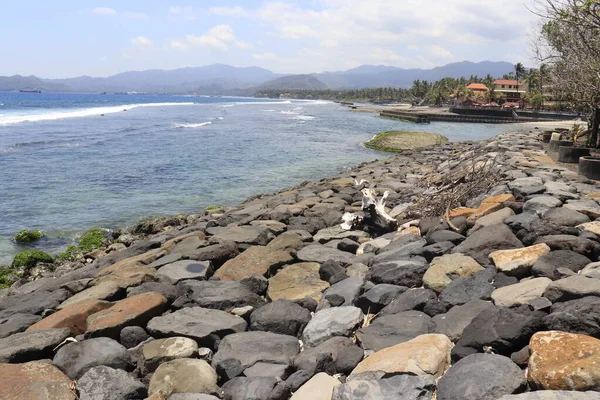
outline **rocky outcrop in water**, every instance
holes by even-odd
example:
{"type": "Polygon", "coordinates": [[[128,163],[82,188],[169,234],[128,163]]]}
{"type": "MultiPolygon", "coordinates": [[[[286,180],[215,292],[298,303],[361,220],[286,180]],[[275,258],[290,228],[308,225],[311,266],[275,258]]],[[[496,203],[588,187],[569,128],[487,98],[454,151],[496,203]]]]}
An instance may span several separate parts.
{"type": "Polygon", "coordinates": [[[2,399],[249,399],[506,399],[600,399],[600,327],[600,220],[600,186],[547,158],[534,132],[507,133],[483,142],[452,143],[358,166],[340,176],[253,198],[227,212],[215,211],[194,217],[145,222],[127,245],[112,246],[86,257],[83,263],[66,263],[38,279],[14,285],[0,300],[0,391],[2,399]],[[415,206],[432,190],[423,184],[449,174],[462,164],[485,165],[494,159],[494,184],[455,207],[443,218],[424,215],[415,220],[415,206]],[[378,192],[388,191],[387,212],[399,221],[399,230],[374,237],[366,232],[341,229],[342,213],[360,211],[364,185],[378,192]]]}

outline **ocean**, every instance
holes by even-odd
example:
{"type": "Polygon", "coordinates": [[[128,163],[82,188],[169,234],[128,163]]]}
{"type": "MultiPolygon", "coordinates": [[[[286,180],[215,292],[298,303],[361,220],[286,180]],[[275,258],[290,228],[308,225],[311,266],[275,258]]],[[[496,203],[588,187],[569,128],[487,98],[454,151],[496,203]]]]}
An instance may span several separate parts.
{"type": "Polygon", "coordinates": [[[40,93],[0,92],[0,265],[9,264],[18,251],[34,247],[56,254],[74,241],[78,234],[93,227],[114,228],[133,224],[143,217],[199,212],[210,205],[234,205],[250,196],[329,176],[365,161],[384,158],[387,154],[364,148],[361,144],[381,131],[398,129],[436,132],[447,137],[452,141],[486,139],[511,128],[504,125],[439,123],[419,125],[377,118],[377,114],[351,112],[346,108],[329,101],[274,100],[243,98],[159,95],[40,93]],[[40,229],[47,237],[33,246],[16,245],[11,239],[20,229],[40,229]]]}

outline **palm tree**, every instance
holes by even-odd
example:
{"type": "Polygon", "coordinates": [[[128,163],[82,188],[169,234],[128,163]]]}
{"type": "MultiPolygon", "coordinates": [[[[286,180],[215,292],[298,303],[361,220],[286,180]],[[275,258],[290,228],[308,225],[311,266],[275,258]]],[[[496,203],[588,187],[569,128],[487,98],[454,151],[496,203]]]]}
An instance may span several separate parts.
{"type": "Polygon", "coordinates": [[[515,64],[514,69],[515,67],[515,75],[517,82],[517,88],[518,90],[519,82],[519,78],[524,76],[526,74],[526,70],[523,64],[519,62],[520,63],[515,64]]]}
{"type": "Polygon", "coordinates": [[[540,89],[541,99],[541,108],[543,108],[544,83],[549,74],[548,66],[545,64],[541,64],[539,68],[540,89]]]}
{"type": "Polygon", "coordinates": [[[530,72],[525,76],[525,82],[530,92],[537,91],[538,88],[539,90],[539,84],[540,74],[538,70],[533,68],[528,71],[530,72]]]}

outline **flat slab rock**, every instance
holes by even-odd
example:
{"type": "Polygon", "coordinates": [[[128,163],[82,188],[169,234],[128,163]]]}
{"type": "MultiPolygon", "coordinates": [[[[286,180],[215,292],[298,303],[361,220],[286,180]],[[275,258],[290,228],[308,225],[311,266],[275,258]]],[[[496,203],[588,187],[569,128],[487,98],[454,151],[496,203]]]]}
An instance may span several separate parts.
{"type": "Polygon", "coordinates": [[[0,363],[5,362],[25,362],[48,357],[52,355],[52,350],[65,339],[70,336],[70,332],[68,328],[58,328],[56,329],[42,330],[38,331],[18,333],[0,340],[0,363]]]}
{"type": "Polygon", "coordinates": [[[523,245],[505,224],[499,224],[493,226],[485,227],[478,230],[477,233],[470,236],[464,241],[453,249],[451,253],[462,253],[473,258],[481,265],[486,265],[489,261],[488,257],[492,251],[509,249],[522,248],[523,245]]]}
{"type": "Polygon", "coordinates": [[[334,307],[319,311],[314,315],[312,319],[305,328],[302,337],[306,346],[315,346],[335,336],[349,336],[363,320],[364,316],[362,312],[359,308],[351,306],[346,306],[342,307],[334,307]]]}
{"type": "Polygon", "coordinates": [[[75,400],[79,398],[72,386],[72,381],[63,373],[49,362],[45,361],[34,361],[21,364],[6,364],[0,363],[0,376],[2,376],[2,380],[0,380],[0,393],[3,400],[21,400],[30,399],[32,400],[45,399],[75,400]]]}
{"type": "Polygon", "coordinates": [[[345,264],[353,264],[356,259],[356,255],[326,246],[317,244],[313,244],[305,247],[298,251],[297,256],[300,261],[323,263],[329,260],[338,261],[345,264]]]}
{"type": "Polygon", "coordinates": [[[183,280],[188,279],[207,279],[212,271],[212,263],[209,261],[205,261],[181,260],[163,266],[159,268],[155,276],[161,282],[169,283],[174,285],[183,280]]]}
{"type": "Polygon", "coordinates": [[[275,237],[265,226],[234,226],[224,230],[224,231],[217,233],[213,236],[213,240],[224,241],[232,241],[238,243],[257,245],[264,246],[275,237]]]}
{"type": "Polygon", "coordinates": [[[246,321],[242,318],[220,310],[202,308],[200,307],[187,307],[166,315],[153,318],[148,324],[147,328],[149,333],[156,337],[184,336],[197,341],[200,345],[214,348],[221,338],[229,334],[246,331],[247,327],[246,321]]]}
{"type": "Polygon", "coordinates": [[[396,399],[404,399],[431,400],[435,389],[435,382],[433,378],[424,376],[402,375],[398,375],[389,378],[378,380],[350,380],[345,383],[334,388],[331,400],[373,400],[396,399]]]}
{"type": "Polygon", "coordinates": [[[326,289],[330,286],[328,282],[321,280],[319,273],[320,265],[317,263],[299,263],[287,266],[280,270],[276,275],[269,279],[269,285],[267,290],[267,294],[270,299],[274,301],[278,299],[297,300],[301,299],[305,297],[310,297],[318,301],[322,298],[322,291],[326,289]]]}
{"type": "Polygon", "coordinates": [[[377,351],[389,347],[411,340],[421,335],[430,333],[434,327],[431,318],[427,315],[418,311],[407,311],[400,313],[382,316],[374,319],[369,326],[358,330],[356,334],[358,340],[364,349],[377,351]]]}
{"type": "Polygon", "coordinates": [[[266,302],[261,297],[253,292],[245,285],[238,281],[201,281],[187,280],[182,282],[178,285],[188,292],[187,296],[201,307],[215,309],[227,310],[232,308],[248,306],[257,307],[262,305],[266,302]]]}
{"type": "Polygon", "coordinates": [[[87,371],[77,382],[77,388],[80,400],[119,400],[140,399],[147,395],[147,390],[144,384],[125,371],[104,366],[97,366],[87,371]]]}
{"type": "Polygon", "coordinates": [[[215,276],[222,280],[239,280],[247,276],[255,274],[262,275],[266,275],[278,267],[292,262],[294,259],[289,252],[280,250],[274,250],[268,247],[262,246],[255,246],[249,248],[236,257],[228,261],[220,268],[216,271],[215,276]]]}

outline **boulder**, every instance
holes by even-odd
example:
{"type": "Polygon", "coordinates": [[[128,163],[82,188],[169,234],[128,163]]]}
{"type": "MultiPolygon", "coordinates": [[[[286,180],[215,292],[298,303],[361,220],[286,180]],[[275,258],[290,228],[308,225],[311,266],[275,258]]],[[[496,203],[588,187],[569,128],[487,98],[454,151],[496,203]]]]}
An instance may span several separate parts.
{"type": "Polygon", "coordinates": [[[280,299],[267,304],[253,312],[250,316],[250,326],[252,330],[259,331],[265,331],[299,337],[307,324],[311,319],[311,315],[308,310],[289,300],[280,299]]]}
{"type": "Polygon", "coordinates": [[[484,269],[472,258],[459,253],[456,253],[434,258],[430,266],[425,273],[423,277],[423,283],[425,287],[433,290],[439,293],[449,284],[455,279],[462,277],[469,277],[484,269]]]}
{"type": "Polygon", "coordinates": [[[524,177],[522,178],[518,178],[508,183],[508,187],[511,189],[516,189],[520,190],[529,187],[538,186],[542,186],[543,182],[541,178],[537,177],[524,177]]]}
{"type": "Polygon", "coordinates": [[[529,231],[535,223],[539,221],[540,219],[538,215],[534,213],[522,213],[510,217],[505,220],[505,224],[509,226],[515,233],[523,229],[529,231]]]}
{"type": "Polygon", "coordinates": [[[523,206],[523,213],[535,213],[540,216],[543,217],[550,209],[562,206],[562,201],[558,198],[551,196],[543,195],[541,196],[537,196],[525,202],[523,206]]]}
{"type": "Polygon", "coordinates": [[[118,369],[127,369],[131,363],[131,357],[127,350],[120,343],[108,338],[97,338],[85,340],[80,342],[69,343],[59,349],[53,359],[53,364],[60,368],[70,379],[77,380],[91,368],[102,365],[118,369]]]}
{"type": "Polygon", "coordinates": [[[79,398],[72,385],[72,381],[57,368],[47,361],[34,361],[21,364],[12,364],[0,363],[0,374],[3,378],[0,382],[0,391],[3,400],[49,400],[53,399],[68,400],[75,400],[79,398]]]}
{"type": "Polygon", "coordinates": [[[493,281],[496,275],[494,268],[488,268],[470,277],[464,278],[459,278],[452,281],[440,294],[439,299],[452,305],[462,305],[469,301],[478,299],[483,300],[490,299],[492,293],[495,289],[491,282],[493,281]]]}
{"type": "Polygon", "coordinates": [[[263,246],[269,243],[275,237],[269,230],[269,229],[263,226],[232,226],[224,230],[213,235],[212,239],[221,242],[229,241],[241,244],[259,245],[263,246]]]}
{"type": "Polygon", "coordinates": [[[583,223],[577,226],[577,228],[581,231],[585,231],[590,232],[596,235],[600,235],[600,221],[595,221],[591,222],[583,223]]]}
{"type": "Polygon", "coordinates": [[[549,253],[550,251],[550,247],[544,243],[518,249],[504,250],[499,250],[491,253],[489,256],[498,270],[510,276],[514,276],[520,278],[530,275],[532,266],[537,262],[539,258],[549,253]]]}
{"type": "Polygon", "coordinates": [[[407,311],[399,313],[381,316],[372,320],[369,326],[360,329],[356,332],[356,336],[363,349],[378,351],[384,348],[389,347],[406,342],[418,336],[429,333],[434,329],[434,325],[428,315],[418,311],[407,311]]]}
{"type": "Polygon", "coordinates": [[[272,363],[277,364],[290,365],[293,357],[299,353],[300,347],[297,338],[291,336],[265,332],[255,331],[231,334],[225,337],[221,342],[212,362],[213,367],[217,370],[222,377],[232,378],[240,374],[247,368],[251,367],[258,362],[272,363]]]}
{"type": "Polygon", "coordinates": [[[531,354],[528,369],[528,381],[532,387],[539,390],[543,389],[550,390],[600,391],[600,370],[598,366],[600,362],[600,340],[588,336],[556,331],[537,332],[531,339],[529,346],[531,354]]]}
{"type": "Polygon", "coordinates": [[[385,348],[371,355],[364,360],[352,371],[351,376],[371,372],[382,371],[389,374],[407,374],[437,378],[444,374],[446,370],[450,365],[450,354],[453,344],[445,335],[433,334],[425,334],[406,342],[391,347],[385,348]]]}
{"type": "Polygon", "coordinates": [[[377,380],[362,380],[356,379],[350,380],[345,383],[334,388],[331,400],[373,400],[396,399],[402,399],[431,400],[435,387],[435,382],[432,377],[424,376],[402,375],[397,375],[385,379],[377,380]]]}
{"type": "Polygon", "coordinates": [[[356,302],[356,306],[362,309],[363,313],[367,314],[369,313],[376,314],[383,308],[389,304],[402,293],[406,291],[407,287],[387,284],[380,284],[375,286],[359,297],[356,302]]]}
{"type": "Polygon", "coordinates": [[[132,297],[139,294],[143,293],[152,292],[158,293],[164,296],[167,300],[169,304],[175,300],[183,294],[179,286],[174,286],[170,284],[166,283],[154,282],[147,282],[135,287],[131,287],[127,289],[127,297],[132,297]]]}
{"type": "Polygon", "coordinates": [[[25,331],[28,327],[37,322],[41,319],[41,316],[29,314],[22,314],[15,314],[5,317],[0,317],[0,339],[7,337],[13,334],[25,331]]]}
{"type": "Polygon", "coordinates": [[[342,228],[338,224],[338,226],[331,227],[319,230],[314,236],[313,240],[322,244],[334,240],[340,240],[348,238],[354,241],[358,241],[362,239],[366,239],[370,238],[369,233],[359,230],[346,230],[342,228]]]}
{"type": "Polygon", "coordinates": [[[273,277],[269,279],[269,286],[267,291],[267,295],[272,301],[279,299],[298,300],[308,296],[318,301],[322,296],[322,291],[329,287],[329,283],[321,280],[319,274],[320,265],[316,263],[299,263],[284,267],[273,277]]]}
{"type": "Polygon", "coordinates": [[[226,261],[235,257],[240,253],[235,242],[229,241],[225,241],[220,243],[201,248],[193,252],[188,255],[189,259],[200,261],[210,261],[216,269],[223,265],[226,261]]]}
{"type": "Polygon", "coordinates": [[[513,395],[505,395],[497,400],[600,400],[600,395],[596,392],[582,392],[564,391],[546,390],[537,391],[513,395]]]}
{"type": "MultiPolygon", "coordinates": [[[[580,274],[587,277],[596,279],[600,279],[600,262],[594,262],[596,263],[591,263],[586,265],[582,270],[581,268],[580,274]]],[[[2,330],[2,322],[0,319],[0,333],[2,330]]],[[[0,337],[2,337],[1,333],[0,337]]]]}
{"type": "Polygon", "coordinates": [[[89,369],[77,382],[77,388],[80,400],[120,400],[139,399],[144,398],[147,394],[147,389],[143,383],[135,379],[131,375],[124,371],[119,369],[115,369],[105,366],[99,366],[89,369]]]}
{"type": "Polygon", "coordinates": [[[595,242],[588,239],[583,238],[571,235],[565,235],[562,234],[558,235],[539,236],[535,243],[545,243],[553,250],[570,250],[595,260],[597,257],[599,245],[595,242]]]}
{"type": "Polygon", "coordinates": [[[220,268],[216,271],[215,276],[222,280],[239,280],[245,277],[253,274],[262,275],[270,275],[274,270],[283,265],[290,263],[294,260],[288,251],[276,250],[263,246],[255,246],[249,248],[236,257],[228,261],[220,268]]]}
{"type": "Polygon", "coordinates": [[[247,328],[247,322],[242,318],[220,310],[202,308],[200,307],[188,307],[166,315],[153,318],[148,324],[147,328],[150,334],[156,337],[162,337],[181,336],[196,340],[201,346],[205,346],[215,349],[218,345],[220,339],[231,333],[244,332],[247,328]]]}
{"type": "Polygon", "coordinates": [[[401,294],[392,302],[381,310],[378,315],[381,316],[400,313],[401,312],[412,310],[422,311],[427,303],[437,299],[436,293],[429,289],[424,289],[414,289],[408,290],[401,294]]]}
{"type": "Polygon", "coordinates": [[[143,342],[148,339],[148,335],[143,327],[137,326],[130,326],[122,329],[119,336],[119,341],[122,345],[128,349],[135,347],[139,344],[143,342]]]}
{"type": "Polygon", "coordinates": [[[0,317],[6,317],[16,314],[40,314],[47,309],[55,309],[71,295],[66,289],[59,289],[51,292],[43,290],[20,295],[7,296],[3,298],[0,298],[0,317]]]}
{"type": "Polygon", "coordinates": [[[323,295],[325,299],[328,299],[328,296],[339,296],[345,300],[341,305],[349,306],[353,305],[356,301],[362,292],[364,282],[363,279],[356,277],[349,277],[334,284],[324,291],[323,295]]]}
{"type": "Polygon", "coordinates": [[[16,363],[51,357],[53,349],[68,337],[70,334],[69,328],[55,328],[57,329],[42,330],[19,333],[10,336],[0,340],[0,363],[16,363]]]}
{"type": "Polygon", "coordinates": [[[193,340],[183,337],[169,337],[171,338],[163,339],[153,340],[144,344],[142,347],[142,354],[145,366],[148,371],[154,371],[162,363],[176,359],[183,358],[191,358],[198,353],[198,344],[193,340]]]}
{"type": "Polygon", "coordinates": [[[592,200],[568,200],[564,207],[584,214],[591,218],[596,218],[600,217],[600,206],[596,201],[592,200]]]}
{"type": "Polygon", "coordinates": [[[335,387],[341,384],[341,382],[325,373],[318,373],[296,391],[289,400],[303,400],[307,399],[316,400],[330,400],[335,387]]]}
{"type": "Polygon", "coordinates": [[[357,326],[362,323],[364,316],[362,312],[359,308],[351,306],[335,307],[319,311],[315,314],[312,320],[308,323],[303,332],[302,338],[305,345],[310,347],[318,345],[335,336],[350,336],[357,326]]]}
{"type": "Polygon", "coordinates": [[[452,253],[462,253],[475,259],[479,264],[486,265],[488,261],[489,254],[497,250],[501,250],[519,248],[523,247],[522,243],[518,240],[509,228],[505,224],[500,224],[479,229],[476,234],[471,235],[463,242],[452,250],[452,253]]]}
{"type": "Polygon", "coordinates": [[[106,336],[118,338],[122,328],[128,326],[145,326],[149,320],[163,312],[166,307],[167,299],[159,293],[148,292],[150,293],[144,293],[118,301],[111,307],[93,314],[87,318],[87,326],[86,335],[91,337],[96,336],[106,336]]]}
{"type": "Polygon", "coordinates": [[[553,303],[558,302],[562,302],[588,296],[600,296],[600,279],[591,278],[581,275],[575,275],[552,282],[546,289],[543,296],[548,299],[553,303]]]}
{"type": "Polygon", "coordinates": [[[438,400],[461,400],[465,399],[479,400],[496,399],[504,395],[522,392],[527,388],[527,382],[523,373],[520,368],[507,357],[494,354],[473,354],[455,363],[438,382],[438,400]]]}
{"type": "Polygon", "coordinates": [[[551,279],[557,279],[558,275],[557,268],[567,268],[576,273],[590,263],[590,259],[587,257],[570,250],[555,250],[539,258],[533,266],[532,271],[533,275],[539,277],[547,277],[551,279]]]}
{"type": "Polygon", "coordinates": [[[297,258],[301,261],[323,263],[329,260],[337,261],[346,264],[353,264],[356,259],[355,255],[330,247],[318,244],[312,244],[301,249],[297,254],[297,258]]]}
{"type": "Polygon", "coordinates": [[[210,261],[203,261],[203,262],[191,260],[181,260],[163,266],[159,268],[156,274],[156,278],[160,281],[174,285],[183,280],[188,279],[207,279],[209,278],[213,268],[210,261]]]}
{"type": "Polygon", "coordinates": [[[224,398],[228,400],[242,400],[265,399],[269,399],[271,393],[278,383],[278,379],[274,377],[236,377],[225,383],[222,387],[224,398]]]}
{"type": "Polygon", "coordinates": [[[550,279],[543,277],[523,281],[519,283],[496,289],[491,295],[492,299],[497,306],[506,307],[512,307],[524,304],[527,304],[533,300],[542,297],[547,288],[552,282],[550,279]]]}
{"type": "Polygon", "coordinates": [[[582,298],[554,304],[551,308],[551,313],[544,318],[544,323],[548,329],[593,336],[600,336],[600,297],[592,296],[582,298]]]}
{"type": "Polygon", "coordinates": [[[364,353],[362,349],[353,343],[350,338],[342,337],[334,337],[316,346],[306,349],[294,358],[293,365],[298,370],[311,371],[311,375],[318,372],[325,372],[331,375],[339,373],[345,374],[349,374],[363,358],[364,353]]]}
{"type": "Polygon", "coordinates": [[[493,304],[489,302],[481,300],[472,300],[462,305],[452,307],[447,313],[434,316],[433,321],[435,325],[434,333],[444,334],[450,338],[454,342],[459,340],[465,328],[471,323],[474,318],[482,312],[488,310],[495,308],[493,304]]]}
{"type": "Polygon", "coordinates": [[[264,276],[255,274],[253,275],[249,275],[239,281],[254,293],[260,295],[264,295],[268,287],[268,281],[264,276]]]}
{"type": "Polygon", "coordinates": [[[568,226],[572,227],[591,222],[590,221],[589,217],[577,211],[568,208],[562,207],[554,208],[549,210],[543,215],[543,219],[560,226],[568,226]]]}
{"type": "Polygon", "coordinates": [[[479,230],[480,228],[490,226],[501,224],[508,218],[515,215],[515,212],[510,208],[506,207],[477,219],[473,227],[469,231],[469,235],[479,230]]]}
{"type": "Polygon", "coordinates": [[[305,246],[304,241],[297,234],[291,233],[285,233],[278,236],[269,243],[267,247],[275,251],[277,250],[289,252],[296,252],[305,246]]]}
{"type": "Polygon", "coordinates": [[[410,258],[400,259],[374,264],[372,267],[370,280],[377,284],[385,283],[399,286],[414,287],[421,287],[423,277],[429,265],[425,259],[421,257],[412,257],[410,258]]]}
{"type": "Polygon", "coordinates": [[[452,231],[446,230],[440,230],[428,233],[426,239],[429,244],[439,243],[448,241],[456,245],[465,240],[466,237],[458,233],[452,231]]]}
{"type": "Polygon", "coordinates": [[[117,283],[110,281],[106,281],[90,287],[74,295],[61,303],[58,307],[58,309],[62,309],[68,306],[79,302],[91,300],[112,300],[119,297],[120,293],[123,291],[117,283]]]}
{"type": "Polygon", "coordinates": [[[187,293],[187,297],[201,307],[213,309],[227,310],[232,308],[248,306],[257,307],[265,303],[264,299],[250,290],[247,286],[238,281],[212,281],[183,281],[179,284],[187,293]]]}
{"type": "Polygon", "coordinates": [[[160,393],[169,397],[172,393],[194,393],[219,394],[220,390],[217,384],[218,375],[206,361],[195,359],[180,358],[161,364],[152,376],[150,380],[148,393],[151,395],[160,393]]]}
{"type": "Polygon", "coordinates": [[[52,314],[33,325],[28,328],[27,331],[32,331],[59,328],[69,328],[72,335],[76,335],[83,334],[87,328],[87,318],[91,315],[111,307],[112,303],[100,300],[91,299],[70,305],[52,314]]]}

